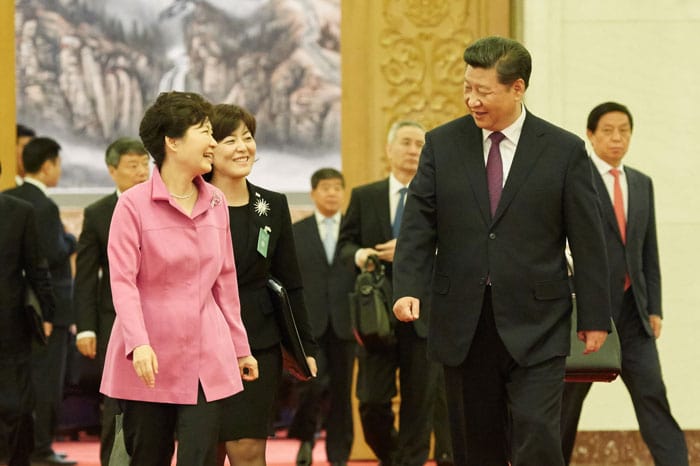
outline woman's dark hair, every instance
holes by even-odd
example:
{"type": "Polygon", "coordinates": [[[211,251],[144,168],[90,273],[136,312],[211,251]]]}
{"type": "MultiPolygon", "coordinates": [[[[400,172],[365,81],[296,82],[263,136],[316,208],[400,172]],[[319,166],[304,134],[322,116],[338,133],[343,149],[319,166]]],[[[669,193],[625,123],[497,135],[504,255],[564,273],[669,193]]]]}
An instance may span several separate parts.
{"type": "Polygon", "coordinates": [[[165,137],[178,138],[183,136],[190,127],[204,124],[207,119],[211,120],[212,105],[197,93],[171,91],[160,94],[156,100],[146,111],[140,123],[139,134],[144,145],[153,159],[156,165],[160,170],[165,157],[165,137]]]}
{"type": "Polygon", "coordinates": [[[210,120],[212,125],[213,135],[214,139],[219,142],[234,132],[239,126],[242,121],[245,124],[253,137],[255,136],[256,128],[256,120],[248,111],[243,108],[233,104],[218,104],[213,107],[213,111],[210,120]]]}

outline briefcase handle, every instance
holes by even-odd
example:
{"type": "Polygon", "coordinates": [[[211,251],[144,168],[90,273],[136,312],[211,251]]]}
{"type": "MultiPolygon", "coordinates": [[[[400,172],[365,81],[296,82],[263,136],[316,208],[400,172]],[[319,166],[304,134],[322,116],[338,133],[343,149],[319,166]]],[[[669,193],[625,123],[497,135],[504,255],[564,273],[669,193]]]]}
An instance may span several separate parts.
{"type": "Polygon", "coordinates": [[[385,266],[381,262],[377,254],[370,254],[367,258],[362,268],[362,271],[365,272],[369,271],[369,265],[373,263],[374,269],[373,267],[372,273],[376,276],[383,276],[385,273],[385,266]]]}

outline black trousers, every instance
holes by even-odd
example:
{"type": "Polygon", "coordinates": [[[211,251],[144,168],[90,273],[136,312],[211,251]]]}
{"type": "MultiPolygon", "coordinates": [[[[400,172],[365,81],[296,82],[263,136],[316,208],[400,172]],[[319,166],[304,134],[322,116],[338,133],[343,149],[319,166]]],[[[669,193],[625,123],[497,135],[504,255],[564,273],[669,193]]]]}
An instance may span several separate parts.
{"type": "MultiPolygon", "coordinates": [[[[688,453],[684,435],[671,413],[663,380],[655,338],[649,336],[644,330],[637,311],[632,288],[625,293],[621,311],[615,323],[620,337],[622,361],[621,370],[621,377],[631,397],[641,434],[650,451],[656,466],[688,466],[688,453]]],[[[563,453],[568,466],[571,457],[583,402],[591,387],[591,383],[567,383],[563,392],[561,425],[563,453]]]]}
{"type": "Polygon", "coordinates": [[[56,325],[53,329],[46,346],[34,346],[32,352],[32,378],[36,395],[34,431],[34,441],[35,447],[33,457],[44,457],[53,453],[52,446],[53,439],[58,423],[60,406],[63,399],[63,392],[66,370],[68,347],[70,335],[67,327],[56,325]]]}
{"type": "Polygon", "coordinates": [[[507,466],[509,462],[513,466],[564,466],[560,445],[560,413],[565,365],[565,357],[557,357],[529,367],[519,366],[509,354],[497,332],[492,308],[490,287],[487,287],[479,322],[468,355],[462,364],[456,367],[444,366],[454,454],[454,465],[459,466],[507,466]]]}
{"type": "Polygon", "coordinates": [[[110,457],[114,443],[116,433],[115,426],[116,417],[121,411],[120,405],[118,400],[105,396],[102,398],[101,409],[101,421],[100,444],[100,458],[101,466],[108,466],[110,457]]]}
{"type": "Polygon", "coordinates": [[[3,353],[0,357],[0,464],[8,464],[12,466],[29,466],[31,454],[34,446],[33,433],[33,420],[32,411],[34,403],[34,391],[31,379],[31,371],[29,346],[24,353],[10,355],[3,353]]]}
{"type": "Polygon", "coordinates": [[[369,352],[361,348],[358,352],[358,370],[357,393],[360,403],[359,409],[365,440],[384,466],[389,465],[421,466],[427,461],[430,444],[430,434],[433,424],[433,408],[436,392],[439,364],[427,359],[427,341],[416,334],[413,324],[399,322],[396,329],[397,343],[394,347],[382,352],[378,351],[369,352]],[[394,414],[392,408],[392,398],[397,394],[396,377],[397,368],[399,372],[399,382],[401,389],[401,402],[399,411],[400,425],[398,433],[394,427],[394,414]]]}
{"type": "Polygon", "coordinates": [[[207,402],[200,384],[197,405],[185,405],[122,400],[124,438],[126,449],[131,458],[131,466],[170,466],[174,450],[175,433],[178,439],[177,466],[215,466],[216,461],[221,405],[221,400],[207,402]]]}
{"type": "Polygon", "coordinates": [[[322,401],[326,392],[328,396],[328,410],[325,417],[327,458],[329,462],[348,462],[353,440],[353,428],[351,398],[352,376],[356,347],[355,341],[341,340],[329,326],[326,332],[318,341],[320,351],[316,359],[318,368],[318,377],[304,383],[300,391],[298,407],[288,431],[288,437],[313,442],[321,420],[322,401]]]}
{"type": "Polygon", "coordinates": [[[434,459],[439,460],[451,460],[453,457],[453,453],[449,422],[449,415],[446,394],[444,371],[441,365],[438,371],[438,375],[433,415],[433,432],[435,440],[434,447],[434,459]]]}

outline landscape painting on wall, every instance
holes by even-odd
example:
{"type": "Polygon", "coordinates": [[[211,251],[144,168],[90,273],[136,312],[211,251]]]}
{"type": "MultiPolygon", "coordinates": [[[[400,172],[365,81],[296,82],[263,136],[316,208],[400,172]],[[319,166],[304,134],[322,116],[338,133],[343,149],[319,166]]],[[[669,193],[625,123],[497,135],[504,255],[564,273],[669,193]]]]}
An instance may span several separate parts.
{"type": "Polygon", "coordinates": [[[138,126],[144,111],[161,91],[183,90],[201,93],[213,103],[235,103],[248,109],[257,119],[258,161],[250,180],[279,191],[309,191],[309,175],[320,166],[340,167],[340,0],[15,0],[17,121],[35,129],[38,134],[55,138],[62,146],[63,175],[59,187],[68,190],[108,189],[113,185],[104,164],[104,150],[111,141],[122,136],[138,137],[138,126]]]}

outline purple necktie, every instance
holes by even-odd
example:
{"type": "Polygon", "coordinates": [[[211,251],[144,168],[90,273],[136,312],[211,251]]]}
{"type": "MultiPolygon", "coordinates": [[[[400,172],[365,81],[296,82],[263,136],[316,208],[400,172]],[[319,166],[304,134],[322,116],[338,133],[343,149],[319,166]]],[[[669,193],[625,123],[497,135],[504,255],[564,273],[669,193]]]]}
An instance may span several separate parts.
{"type": "Polygon", "coordinates": [[[500,199],[503,186],[503,168],[500,147],[500,142],[505,138],[504,134],[498,132],[494,132],[489,135],[491,142],[491,146],[489,150],[486,166],[491,215],[494,216],[500,199]]]}

